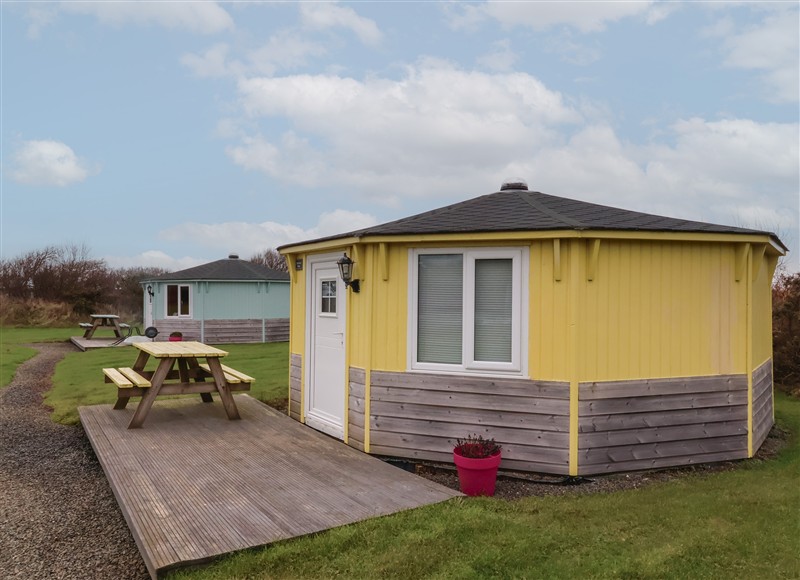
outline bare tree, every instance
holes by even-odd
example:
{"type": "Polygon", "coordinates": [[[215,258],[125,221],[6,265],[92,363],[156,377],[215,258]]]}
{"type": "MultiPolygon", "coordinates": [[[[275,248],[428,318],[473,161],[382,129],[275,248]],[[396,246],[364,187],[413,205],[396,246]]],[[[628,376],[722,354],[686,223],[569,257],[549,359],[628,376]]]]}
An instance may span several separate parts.
{"type": "Polygon", "coordinates": [[[36,280],[45,270],[51,266],[58,254],[58,248],[50,246],[40,250],[32,251],[13,259],[0,261],[0,288],[6,295],[17,298],[29,298],[34,297],[36,280]]]}
{"type": "Polygon", "coordinates": [[[288,272],[288,266],[284,257],[276,250],[272,248],[269,248],[256,254],[249,259],[250,262],[262,265],[277,271],[288,272]]]}

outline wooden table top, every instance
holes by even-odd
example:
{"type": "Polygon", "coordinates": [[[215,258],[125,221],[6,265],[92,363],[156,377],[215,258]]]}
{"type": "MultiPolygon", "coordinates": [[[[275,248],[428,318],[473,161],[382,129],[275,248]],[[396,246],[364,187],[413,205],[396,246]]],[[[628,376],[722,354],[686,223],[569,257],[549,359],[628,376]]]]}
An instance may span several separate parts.
{"type": "Polygon", "coordinates": [[[228,352],[200,342],[192,341],[181,341],[179,342],[134,342],[133,346],[157,358],[170,358],[210,357],[214,358],[227,356],[228,352]]]}
{"type": "Polygon", "coordinates": [[[119,317],[118,315],[108,314],[92,314],[91,313],[90,318],[97,318],[114,319],[118,319],[119,317]]]}

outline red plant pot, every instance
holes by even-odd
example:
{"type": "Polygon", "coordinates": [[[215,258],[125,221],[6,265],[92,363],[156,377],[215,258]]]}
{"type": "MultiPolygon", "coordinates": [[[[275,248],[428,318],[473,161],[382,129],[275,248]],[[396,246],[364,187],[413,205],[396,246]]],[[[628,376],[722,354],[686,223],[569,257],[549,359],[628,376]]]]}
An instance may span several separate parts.
{"type": "Polygon", "coordinates": [[[501,451],[487,458],[468,458],[460,455],[460,449],[454,449],[453,457],[458,473],[461,492],[469,496],[493,496],[495,492],[496,477],[501,458],[501,451]]]}
{"type": "Polygon", "coordinates": [[[177,342],[182,341],[182,337],[176,336],[171,336],[167,339],[171,342],[177,342]]]}

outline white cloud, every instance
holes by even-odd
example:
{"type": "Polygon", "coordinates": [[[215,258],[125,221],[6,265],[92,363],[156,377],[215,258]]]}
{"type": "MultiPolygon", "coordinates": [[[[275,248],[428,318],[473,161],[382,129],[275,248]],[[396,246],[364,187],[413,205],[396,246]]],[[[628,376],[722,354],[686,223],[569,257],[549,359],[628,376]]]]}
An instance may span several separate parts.
{"type": "MultiPolygon", "coordinates": [[[[724,42],[723,48],[726,53],[725,66],[762,71],[768,100],[776,102],[797,102],[800,98],[800,26],[796,7],[767,14],[762,21],[741,32],[731,34],[724,42]]],[[[723,23],[718,30],[720,34],[730,31],[730,24],[723,23]]]]}
{"type": "Polygon", "coordinates": [[[379,45],[382,35],[377,25],[373,20],[359,16],[352,8],[340,6],[336,4],[326,2],[324,3],[300,3],[300,12],[303,23],[308,29],[323,30],[333,28],[343,28],[351,30],[364,44],[371,46],[379,45]]]}
{"type": "Polygon", "coordinates": [[[514,64],[518,59],[517,54],[511,49],[511,45],[509,39],[505,39],[493,43],[492,50],[488,53],[479,57],[477,60],[478,64],[490,70],[501,72],[507,72],[512,70],[514,64]]]}
{"type": "Polygon", "coordinates": [[[585,33],[605,30],[608,23],[615,22],[628,17],[641,16],[649,23],[654,23],[666,17],[669,12],[660,6],[654,6],[652,1],[609,2],[600,0],[579,3],[569,2],[513,2],[491,1],[480,4],[458,4],[456,8],[447,10],[449,21],[454,28],[474,28],[478,23],[487,18],[495,19],[505,27],[524,26],[539,31],[550,29],[559,26],[568,26],[585,33]]]}
{"type": "Polygon", "coordinates": [[[183,29],[202,34],[214,34],[234,29],[234,22],[230,15],[217,2],[201,1],[190,2],[137,0],[130,0],[122,2],[64,2],[59,4],[59,8],[64,11],[92,15],[96,17],[100,22],[117,26],[130,24],[147,25],[156,25],[171,29],[183,29]]]}
{"type": "Polygon", "coordinates": [[[24,19],[29,21],[27,34],[30,39],[35,40],[39,38],[43,29],[53,23],[56,18],[57,11],[53,6],[41,5],[36,5],[28,9],[24,19]]]}
{"type": "Polygon", "coordinates": [[[169,271],[177,271],[200,265],[209,261],[190,257],[174,258],[162,251],[158,250],[149,250],[134,256],[107,256],[103,258],[110,267],[115,268],[150,267],[156,267],[163,268],[169,271]]]}
{"type": "Polygon", "coordinates": [[[649,174],[659,173],[674,182],[676,176],[681,176],[682,180],[679,184],[681,188],[743,200],[761,190],[790,190],[797,187],[800,155],[797,138],[798,124],[758,123],[752,120],[736,119],[710,122],[699,118],[677,121],[671,128],[678,141],[674,147],[660,147],[650,153],[652,160],[648,169],[649,174]]]}
{"type": "Polygon", "coordinates": [[[290,70],[306,65],[309,58],[324,55],[327,51],[322,45],[307,39],[293,31],[283,31],[271,36],[267,43],[255,49],[246,51],[241,59],[230,58],[230,47],[225,43],[216,43],[200,54],[186,53],[180,57],[180,62],[192,71],[196,77],[214,77],[254,75],[272,75],[281,70],[290,70]]]}
{"type": "Polygon", "coordinates": [[[338,234],[374,225],[377,220],[372,216],[361,212],[338,209],[321,215],[316,226],[306,229],[293,225],[267,221],[259,223],[233,222],[210,224],[187,223],[174,226],[160,232],[160,237],[167,241],[186,242],[227,252],[236,251],[243,257],[251,255],[270,247],[274,248],[284,244],[338,234]]]}
{"type": "Polygon", "coordinates": [[[235,163],[308,188],[333,182],[382,195],[430,195],[430,188],[419,187],[430,180],[446,186],[456,176],[467,176],[502,168],[509,158],[530,153],[558,139],[555,127],[581,122],[581,114],[565,103],[560,94],[547,89],[540,81],[525,73],[493,74],[463,71],[443,62],[429,60],[407,68],[404,78],[393,80],[371,77],[361,81],[329,75],[301,75],[284,77],[244,79],[239,82],[242,109],[251,117],[285,117],[293,127],[278,140],[255,134],[227,151],[235,163]]]}
{"type": "Polygon", "coordinates": [[[180,58],[180,63],[190,69],[195,76],[202,78],[206,78],[223,77],[232,74],[237,74],[241,67],[241,63],[232,63],[228,62],[229,46],[225,43],[216,43],[200,54],[188,53],[183,54],[180,58]]]}
{"type": "Polygon", "coordinates": [[[50,140],[31,140],[22,143],[14,154],[11,174],[11,178],[18,183],[40,186],[57,186],[62,187],[84,181],[90,172],[85,162],[79,159],[71,148],[62,142],[50,140]]]}

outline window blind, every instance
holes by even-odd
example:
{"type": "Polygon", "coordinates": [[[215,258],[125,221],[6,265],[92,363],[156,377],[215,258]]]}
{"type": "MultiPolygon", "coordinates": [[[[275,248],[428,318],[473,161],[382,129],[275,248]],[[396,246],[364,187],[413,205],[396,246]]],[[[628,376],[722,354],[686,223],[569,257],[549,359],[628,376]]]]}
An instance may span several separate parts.
{"type": "Polygon", "coordinates": [[[499,362],[512,362],[512,307],[513,261],[509,259],[475,259],[475,309],[474,356],[476,361],[499,362]]]}
{"type": "Polygon", "coordinates": [[[418,317],[417,360],[421,362],[455,364],[462,364],[463,291],[463,256],[459,254],[421,254],[418,261],[418,317]]]}

